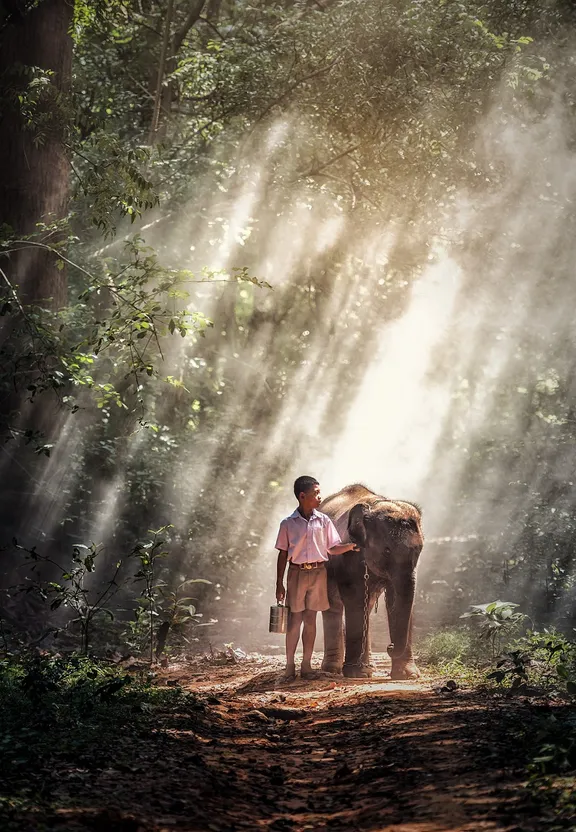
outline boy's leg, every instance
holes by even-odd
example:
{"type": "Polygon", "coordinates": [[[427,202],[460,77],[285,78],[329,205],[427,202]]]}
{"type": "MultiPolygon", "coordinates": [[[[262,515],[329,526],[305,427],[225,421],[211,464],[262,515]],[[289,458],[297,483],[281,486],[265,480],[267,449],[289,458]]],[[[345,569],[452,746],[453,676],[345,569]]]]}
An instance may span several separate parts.
{"type": "Polygon", "coordinates": [[[312,673],[311,662],[316,635],[316,626],[317,610],[306,609],[302,614],[304,623],[302,636],[303,650],[303,656],[301,668],[302,675],[312,673]]]}
{"type": "Polygon", "coordinates": [[[303,614],[304,625],[302,638],[303,644],[303,659],[301,669],[301,673],[304,678],[314,678],[315,674],[311,666],[311,662],[316,635],[316,626],[317,612],[329,609],[329,603],[327,589],[327,573],[325,567],[309,572],[308,586],[305,601],[306,608],[303,614]]]}
{"type": "Polygon", "coordinates": [[[294,678],[295,674],[295,654],[299,639],[304,612],[289,612],[288,625],[286,636],[286,661],[285,678],[294,678]]]}

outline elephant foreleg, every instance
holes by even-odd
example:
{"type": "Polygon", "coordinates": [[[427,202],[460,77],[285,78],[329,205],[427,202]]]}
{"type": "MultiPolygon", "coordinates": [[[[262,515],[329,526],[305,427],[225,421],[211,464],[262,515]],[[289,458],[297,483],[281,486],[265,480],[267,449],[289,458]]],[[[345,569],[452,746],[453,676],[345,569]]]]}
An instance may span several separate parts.
{"type": "Polygon", "coordinates": [[[341,673],[344,659],[344,638],[343,621],[344,605],[336,583],[329,575],[328,584],[328,593],[330,605],[330,609],[323,612],[324,646],[324,655],[322,665],[322,670],[331,673],[341,673]]]}
{"type": "Polygon", "coordinates": [[[386,603],[391,641],[394,646],[391,652],[392,665],[391,672],[391,678],[396,680],[420,677],[420,672],[414,662],[412,648],[412,626],[411,607],[413,596],[406,598],[398,595],[394,586],[390,583],[386,588],[386,603]],[[410,610],[406,609],[410,604],[410,610]]]}

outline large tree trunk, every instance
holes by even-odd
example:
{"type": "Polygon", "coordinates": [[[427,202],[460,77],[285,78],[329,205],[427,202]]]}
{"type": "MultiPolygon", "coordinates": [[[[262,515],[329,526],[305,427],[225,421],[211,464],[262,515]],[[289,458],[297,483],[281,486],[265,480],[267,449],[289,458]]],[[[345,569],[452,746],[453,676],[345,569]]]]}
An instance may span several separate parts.
{"type": "MultiPolygon", "coordinates": [[[[69,162],[64,143],[67,119],[65,115],[69,102],[66,97],[70,87],[72,56],[72,41],[69,31],[72,20],[73,4],[70,0],[41,0],[40,4],[21,17],[15,16],[0,34],[0,151],[3,161],[0,182],[0,224],[8,224],[19,236],[36,232],[38,223],[50,223],[65,217],[67,210],[69,175],[69,162]],[[27,97],[33,68],[51,73],[48,84],[40,95],[39,107],[32,115],[32,124],[27,125],[18,96],[27,97]]],[[[25,304],[50,299],[54,306],[61,307],[66,301],[66,272],[57,268],[57,258],[49,252],[31,248],[11,256],[9,264],[1,266],[12,284],[19,289],[20,300],[25,304]]]]}
{"type": "MultiPolygon", "coordinates": [[[[39,4],[28,12],[10,17],[0,34],[0,155],[2,162],[0,181],[0,225],[7,224],[19,238],[38,232],[38,224],[49,224],[66,218],[69,192],[69,162],[65,142],[69,118],[72,53],[71,27],[73,7],[72,0],[40,0],[39,4]],[[29,85],[33,78],[45,79],[35,94],[29,85]]],[[[4,353],[2,371],[5,375],[0,394],[0,545],[42,523],[50,509],[42,479],[48,458],[32,454],[34,443],[26,445],[26,431],[40,431],[46,435],[56,432],[58,419],[56,401],[49,392],[42,395],[37,403],[29,404],[26,380],[9,378],[15,373],[10,361],[19,357],[19,339],[26,327],[19,322],[20,314],[27,315],[27,306],[40,304],[58,309],[65,304],[67,291],[66,272],[57,256],[43,248],[27,245],[0,259],[0,294],[12,296],[12,312],[0,318],[0,354],[4,353]]],[[[65,231],[58,230],[45,236],[50,246],[62,241],[65,231]]],[[[24,359],[29,349],[23,342],[24,359]]]]}

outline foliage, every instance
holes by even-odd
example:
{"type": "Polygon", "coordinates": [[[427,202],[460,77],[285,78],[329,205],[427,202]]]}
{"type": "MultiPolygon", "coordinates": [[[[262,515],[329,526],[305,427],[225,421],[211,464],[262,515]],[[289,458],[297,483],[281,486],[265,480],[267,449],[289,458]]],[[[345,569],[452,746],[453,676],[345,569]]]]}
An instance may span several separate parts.
{"type": "Polygon", "coordinates": [[[509,683],[513,689],[523,686],[531,686],[541,690],[572,695],[576,694],[576,644],[558,631],[553,629],[540,632],[529,631],[509,647],[496,664],[496,668],[486,676],[498,683],[509,683]]]}
{"type": "MultiPolygon", "coordinates": [[[[4,590],[5,606],[17,614],[20,596],[35,595],[46,605],[42,612],[43,634],[35,643],[40,644],[50,636],[53,645],[65,649],[78,648],[83,657],[94,651],[109,654],[113,649],[138,653],[147,651],[151,663],[162,654],[167,642],[200,624],[203,615],[196,610],[197,599],[183,593],[198,584],[211,585],[210,581],[201,578],[175,579],[166,565],[160,565],[170,554],[162,535],[171,527],[150,531],[150,539],[137,544],[124,556],[111,565],[102,546],[77,544],[73,547],[71,564],[65,566],[51,556],[40,553],[34,548],[29,549],[13,541],[14,550],[23,553],[29,565],[24,583],[4,590]],[[106,618],[107,625],[103,626],[101,618],[106,618]]],[[[0,637],[7,651],[14,640],[12,633],[9,640],[0,616],[0,637]]]]}
{"type": "Polygon", "coordinates": [[[191,578],[180,581],[172,588],[167,580],[163,580],[161,574],[161,562],[169,553],[163,549],[165,542],[160,536],[169,527],[165,527],[151,532],[152,538],[149,542],[135,546],[135,553],[140,562],[140,567],[133,577],[136,582],[141,581],[144,586],[139,598],[131,633],[136,636],[142,630],[148,646],[151,663],[162,654],[169,635],[186,624],[198,623],[202,616],[191,602],[198,600],[193,597],[181,595],[184,588],[199,584],[211,585],[209,580],[197,578],[191,578]]]}
{"type": "MultiPolygon", "coordinates": [[[[83,655],[88,655],[94,623],[97,616],[106,615],[114,622],[114,614],[108,606],[122,586],[118,579],[123,564],[122,560],[117,561],[109,578],[101,582],[97,587],[89,587],[89,575],[95,571],[97,561],[101,559],[101,549],[94,544],[87,546],[80,544],[73,547],[72,566],[65,568],[48,556],[39,554],[34,548],[26,549],[14,541],[15,550],[24,552],[31,563],[25,583],[19,590],[25,592],[37,592],[44,601],[48,602],[50,611],[54,613],[61,607],[69,610],[77,617],[69,619],[65,627],[77,625],[80,633],[80,648],[83,655]],[[40,565],[55,567],[58,572],[58,580],[44,580],[37,577],[37,569],[40,565]]],[[[53,630],[56,634],[59,628],[53,630]]]]}
{"type": "Polygon", "coordinates": [[[110,765],[110,760],[127,754],[125,763],[135,764],[131,756],[140,736],[147,737],[152,729],[159,730],[154,714],[157,708],[193,712],[199,707],[195,697],[176,688],[154,688],[148,680],[140,681],[120,668],[77,656],[66,658],[38,653],[25,653],[21,655],[7,655],[0,659],[0,696],[2,703],[0,714],[0,774],[3,784],[0,813],[4,824],[10,820],[12,809],[23,801],[42,802],[49,799],[59,777],[68,771],[92,772],[110,765]]]}
{"type": "Polygon", "coordinates": [[[527,771],[528,775],[527,786],[540,813],[551,818],[550,826],[553,830],[572,829],[574,816],[576,809],[576,726],[572,707],[542,714],[531,727],[531,731],[526,738],[527,744],[532,751],[532,758],[527,771]]]}
{"type": "Polygon", "coordinates": [[[418,664],[436,677],[449,680],[463,686],[477,686],[483,678],[483,668],[486,663],[485,649],[483,645],[474,634],[464,627],[454,628],[446,627],[416,638],[414,648],[418,664]]]}
{"type": "Polygon", "coordinates": [[[450,628],[428,634],[423,638],[418,640],[416,650],[420,661],[433,666],[437,666],[443,662],[459,660],[465,663],[472,662],[479,658],[476,641],[467,630],[450,628]]]}
{"type": "MultiPolygon", "coordinates": [[[[82,279],[82,288],[73,304],[58,313],[38,306],[22,308],[16,290],[3,274],[9,291],[3,297],[0,292],[0,315],[13,317],[12,338],[0,345],[4,384],[11,385],[25,379],[29,401],[47,391],[55,393],[61,403],[75,411],[89,403],[81,394],[84,389],[90,391],[96,406],[101,409],[113,405],[136,413],[141,422],[154,427],[145,421],[146,409],[144,403],[146,377],[161,378],[159,368],[163,358],[162,341],[176,333],[195,339],[213,324],[202,313],[191,308],[190,289],[193,283],[227,282],[244,283],[269,288],[269,284],[250,275],[246,268],[233,269],[231,273],[205,270],[200,276],[181,269],[169,269],[161,266],[155,253],[137,235],[125,244],[126,259],[112,265],[103,260],[99,274],[92,273],[68,260],[61,245],[57,248],[36,239],[18,240],[7,238],[0,249],[6,257],[27,247],[38,247],[49,251],[78,270],[82,279]]],[[[162,379],[173,386],[183,386],[180,380],[168,375],[162,379]]],[[[49,454],[49,445],[38,443],[36,451],[49,454]]],[[[40,235],[48,240],[55,229],[51,228],[40,235]]],[[[9,425],[11,433],[19,430],[9,425]]]]}
{"type": "Polygon", "coordinates": [[[503,639],[510,637],[526,618],[524,614],[515,611],[518,605],[510,602],[494,601],[485,604],[471,605],[471,610],[461,615],[460,618],[465,619],[473,618],[479,621],[480,627],[480,638],[486,640],[490,645],[493,659],[500,651],[503,639]]]}

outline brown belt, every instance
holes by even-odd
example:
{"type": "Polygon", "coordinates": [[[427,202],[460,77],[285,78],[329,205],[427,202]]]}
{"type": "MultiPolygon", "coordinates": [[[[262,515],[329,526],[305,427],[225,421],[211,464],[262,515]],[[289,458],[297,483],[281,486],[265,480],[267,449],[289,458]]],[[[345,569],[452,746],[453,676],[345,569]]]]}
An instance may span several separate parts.
{"type": "Polygon", "coordinates": [[[298,564],[290,562],[290,568],[296,568],[304,570],[310,570],[324,567],[326,562],[324,561],[319,561],[317,562],[313,562],[298,564]]]}

